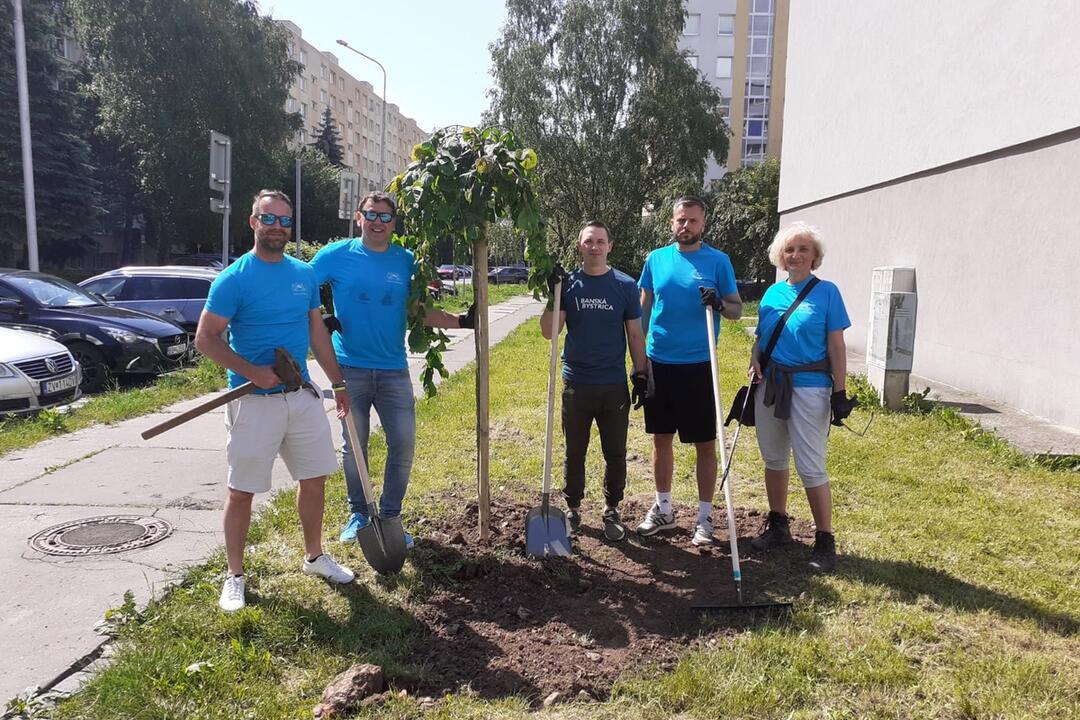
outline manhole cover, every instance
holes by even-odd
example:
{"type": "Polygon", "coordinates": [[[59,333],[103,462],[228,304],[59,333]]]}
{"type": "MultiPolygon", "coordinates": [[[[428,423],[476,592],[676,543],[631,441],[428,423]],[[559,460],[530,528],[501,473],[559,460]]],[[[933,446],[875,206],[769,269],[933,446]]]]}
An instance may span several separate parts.
{"type": "Polygon", "coordinates": [[[171,525],[163,520],[150,517],[117,515],[84,519],[50,527],[29,538],[30,547],[49,555],[75,556],[94,555],[117,553],[151,545],[169,536],[172,531],[171,525]]]}

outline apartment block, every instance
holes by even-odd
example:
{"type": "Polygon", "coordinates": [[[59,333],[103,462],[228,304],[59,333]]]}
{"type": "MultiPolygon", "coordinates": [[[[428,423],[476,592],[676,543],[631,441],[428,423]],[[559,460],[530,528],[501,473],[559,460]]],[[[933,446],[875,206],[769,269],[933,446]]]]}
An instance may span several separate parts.
{"type": "Polygon", "coordinates": [[[711,157],[706,170],[706,181],[718,178],[728,171],[762,162],[767,158],[780,156],[783,121],[787,35],[790,0],[686,0],[687,20],[678,46],[688,53],[687,61],[719,92],[722,99],[724,117],[732,132],[729,154],[724,168],[711,157]]]}
{"type": "Polygon", "coordinates": [[[396,104],[386,104],[386,138],[385,168],[379,167],[381,153],[383,101],[370,83],[356,79],[340,67],[338,56],[330,52],[322,51],[303,39],[301,28],[288,20],[277,20],[278,24],[291,35],[290,57],[305,66],[290,88],[285,110],[300,114],[304,124],[297,142],[310,143],[318,131],[324,110],[329,108],[340,134],[344,166],[360,175],[362,188],[380,189],[409,164],[412,146],[427,139],[430,134],[419,127],[415,121],[402,113],[396,104]]]}

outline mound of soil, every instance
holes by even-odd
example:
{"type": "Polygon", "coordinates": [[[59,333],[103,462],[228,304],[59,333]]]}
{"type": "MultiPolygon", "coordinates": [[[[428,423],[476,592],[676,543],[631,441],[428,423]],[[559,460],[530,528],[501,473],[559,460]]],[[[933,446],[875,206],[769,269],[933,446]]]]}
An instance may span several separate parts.
{"type": "MultiPolygon", "coordinates": [[[[529,505],[504,499],[493,500],[491,538],[487,547],[478,542],[476,502],[461,501],[462,511],[435,526],[426,523],[412,556],[430,590],[415,614],[423,635],[408,663],[421,669],[417,676],[392,679],[393,684],[423,696],[466,691],[490,698],[520,695],[537,703],[556,692],[566,699],[605,698],[619,675],[670,667],[687,648],[720,634],[735,632],[764,619],[761,613],[735,612],[705,614],[691,607],[698,603],[736,604],[723,508],[714,509],[717,543],[710,548],[697,548],[690,543],[697,507],[677,507],[678,529],[643,540],[632,531],[654,500],[651,494],[631,497],[619,508],[628,527],[627,540],[612,543],[603,537],[599,507],[584,506],[582,531],[573,537],[574,557],[535,561],[524,558],[524,527],[529,505]]],[[[797,542],[766,554],[753,554],[748,541],[760,532],[765,516],[757,510],[737,508],[736,521],[746,603],[785,599],[806,586],[807,560],[814,533],[810,524],[793,518],[791,528],[797,542]]]]}

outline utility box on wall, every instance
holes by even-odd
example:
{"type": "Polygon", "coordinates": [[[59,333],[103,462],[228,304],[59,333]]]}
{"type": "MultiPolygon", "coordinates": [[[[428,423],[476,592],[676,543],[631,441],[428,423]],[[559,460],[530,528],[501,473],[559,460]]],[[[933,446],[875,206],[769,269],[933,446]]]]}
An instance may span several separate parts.
{"type": "Polygon", "coordinates": [[[866,355],[868,381],[877,391],[883,405],[891,409],[900,409],[909,390],[909,380],[913,359],[917,304],[915,269],[904,267],[882,267],[873,269],[870,316],[866,355]]]}

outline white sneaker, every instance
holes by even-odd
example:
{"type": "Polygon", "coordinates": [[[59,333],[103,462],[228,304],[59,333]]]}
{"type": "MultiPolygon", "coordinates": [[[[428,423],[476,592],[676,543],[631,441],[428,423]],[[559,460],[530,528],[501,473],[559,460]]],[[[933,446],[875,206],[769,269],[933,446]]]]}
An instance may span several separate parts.
{"type": "Polygon", "coordinates": [[[345,584],[353,582],[355,575],[352,570],[339,564],[328,553],[323,553],[312,562],[305,558],[302,569],[303,573],[320,577],[334,583],[345,584]]]}
{"type": "Polygon", "coordinates": [[[637,528],[637,533],[643,536],[650,536],[661,531],[674,529],[676,525],[674,510],[667,514],[662,513],[658,504],[654,504],[642,522],[637,528]]]}
{"type": "Polygon", "coordinates": [[[709,517],[702,522],[697,523],[692,541],[692,545],[699,546],[712,545],[714,541],[713,536],[713,532],[714,528],[713,523],[709,517]]]}
{"type": "Polygon", "coordinates": [[[224,612],[229,613],[235,612],[245,607],[245,583],[244,576],[239,576],[227,575],[223,585],[219,601],[219,606],[224,612]]]}

